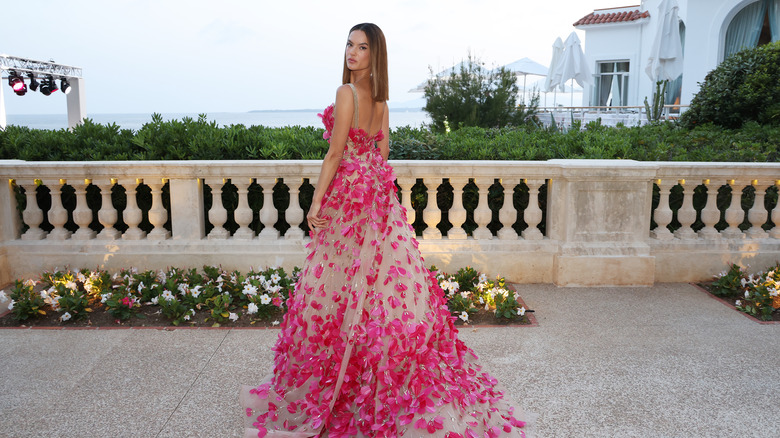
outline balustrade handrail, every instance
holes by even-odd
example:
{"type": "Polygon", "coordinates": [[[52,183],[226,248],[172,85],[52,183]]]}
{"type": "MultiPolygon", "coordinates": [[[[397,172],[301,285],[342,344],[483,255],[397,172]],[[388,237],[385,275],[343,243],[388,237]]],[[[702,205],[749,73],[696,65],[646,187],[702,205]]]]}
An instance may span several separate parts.
{"type": "MultiPolygon", "coordinates": [[[[470,264],[518,281],[551,281],[561,284],[646,284],[655,280],[657,267],[680,272],[662,277],[664,281],[692,281],[722,270],[723,263],[749,257],[753,260],[780,259],[780,204],[775,201],[780,180],[780,163],[640,162],[629,160],[471,161],[390,160],[398,180],[400,202],[407,210],[407,221],[418,226],[420,245],[429,260],[441,267],[470,264]],[[451,193],[452,207],[437,205],[442,185],[451,193]],[[412,208],[413,198],[427,193],[427,205],[412,208]],[[532,273],[520,270],[524,263],[541,266],[532,273]],[[616,267],[625,266],[619,275],[610,272],[616,267]],[[690,264],[706,260],[702,268],[690,264]]],[[[0,159],[0,176],[9,184],[0,193],[0,283],[28,268],[59,266],[75,251],[93,264],[125,263],[142,253],[151,264],[210,259],[237,266],[250,260],[273,260],[280,257],[288,264],[300,265],[305,239],[305,205],[298,199],[307,182],[315,186],[322,162],[318,160],[34,162],[0,159]],[[282,183],[290,193],[288,207],[275,205],[275,186],[282,183]],[[127,204],[118,210],[111,195],[117,185],[123,186],[127,204]],[[69,207],[63,205],[65,184],[73,187],[69,207]],[[142,183],[150,200],[141,205],[137,201],[142,183]],[[28,207],[20,214],[16,200],[23,192],[28,207]],[[252,191],[263,199],[252,206],[249,202],[252,191]],[[204,199],[208,187],[213,195],[210,208],[204,199]],[[40,196],[51,201],[42,209],[37,205],[40,196]],[[90,208],[86,193],[99,198],[90,208]],[[38,185],[48,186],[50,194],[39,192],[38,185]]]]}

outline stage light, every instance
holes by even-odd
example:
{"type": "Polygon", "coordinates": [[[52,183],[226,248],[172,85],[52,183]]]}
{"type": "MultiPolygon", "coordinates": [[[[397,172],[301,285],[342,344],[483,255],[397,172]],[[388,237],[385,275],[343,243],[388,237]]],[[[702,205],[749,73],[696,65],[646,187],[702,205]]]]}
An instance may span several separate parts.
{"type": "Polygon", "coordinates": [[[37,91],[40,84],[36,79],[34,74],[32,73],[28,73],[28,76],[30,80],[30,84],[29,88],[34,92],[37,91]]]}
{"type": "Polygon", "coordinates": [[[71,87],[67,78],[63,77],[62,76],[60,83],[60,89],[65,95],[69,94],[71,90],[71,87]]]}
{"type": "Polygon", "coordinates": [[[17,73],[13,71],[9,73],[8,81],[10,85],[15,93],[20,96],[26,94],[27,90],[27,86],[24,82],[23,78],[17,75],[17,73]]]}
{"type": "Polygon", "coordinates": [[[40,86],[40,90],[43,95],[48,96],[57,91],[58,89],[56,83],[51,75],[47,75],[40,86]]]}

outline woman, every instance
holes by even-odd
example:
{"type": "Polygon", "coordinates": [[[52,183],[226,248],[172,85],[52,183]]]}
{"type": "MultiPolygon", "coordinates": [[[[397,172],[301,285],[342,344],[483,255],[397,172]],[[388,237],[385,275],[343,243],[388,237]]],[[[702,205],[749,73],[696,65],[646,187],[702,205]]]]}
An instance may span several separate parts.
{"type": "Polygon", "coordinates": [[[384,35],[376,25],[365,22],[350,29],[345,52],[343,85],[338,88],[335,103],[321,114],[330,146],[323,163],[307,219],[312,231],[311,250],[292,295],[276,346],[274,375],[258,387],[244,387],[240,398],[248,419],[246,436],[315,437],[474,437],[523,436],[523,422],[516,419],[491,376],[482,371],[473,352],[460,341],[438,284],[425,267],[404,209],[397,200],[393,171],[389,165],[387,56],[384,35]]]}

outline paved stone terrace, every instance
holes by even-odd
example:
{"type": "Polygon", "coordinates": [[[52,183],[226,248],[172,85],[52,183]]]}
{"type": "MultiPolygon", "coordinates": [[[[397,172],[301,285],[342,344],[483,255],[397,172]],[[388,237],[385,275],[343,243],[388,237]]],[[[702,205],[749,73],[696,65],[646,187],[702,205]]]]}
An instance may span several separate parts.
{"type": "MultiPolygon", "coordinates": [[[[461,329],[461,338],[479,354],[486,369],[492,372],[525,410],[538,414],[533,431],[539,437],[770,437],[780,429],[780,324],[759,324],[688,284],[661,284],[646,288],[558,288],[548,285],[521,285],[518,290],[528,305],[536,310],[539,327],[461,329]]],[[[237,385],[257,382],[271,367],[276,330],[209,329],[145,330],[54,330],[0,329],[0,437],[236,437],[241,433],[241,413],[237,404],[237,385]]]]}

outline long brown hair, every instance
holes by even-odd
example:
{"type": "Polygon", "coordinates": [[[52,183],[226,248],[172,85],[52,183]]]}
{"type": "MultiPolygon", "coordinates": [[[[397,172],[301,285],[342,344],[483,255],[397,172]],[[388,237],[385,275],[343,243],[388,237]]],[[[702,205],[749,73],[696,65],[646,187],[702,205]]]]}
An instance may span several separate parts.
{"type": "MultiPolygon", "coordinates": [[[[382,30],[376,25],[372,23],[362,23],[351,27],[350,33],[357,30],[363,31],[368,39],[370,55],[371,83],[372,97],[375,102],[383,102],[388,100],[389,93],[388,72],[386,41],[382,30]]],[[[347,84],[350,80],[350,71],[347,65],[345,56],[343,70],[342,83],[347,84]]]]}

